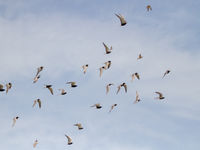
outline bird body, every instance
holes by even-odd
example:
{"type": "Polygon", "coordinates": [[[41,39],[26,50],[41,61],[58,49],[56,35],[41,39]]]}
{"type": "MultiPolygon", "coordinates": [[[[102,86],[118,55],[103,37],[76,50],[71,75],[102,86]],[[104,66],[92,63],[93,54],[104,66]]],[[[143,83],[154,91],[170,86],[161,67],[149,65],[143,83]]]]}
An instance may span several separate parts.
{"type": "Polygon", "coordinates": [[[103,67],[99,68],[100,74],[100,78],[102,76],[103,72],[104,69],[105,71],[105,66],[101,66],[103,67]]]}
{"type": "Polygon", "coordinates": [[[106,93],[107,95],[110,89],[110,86],[115,85],[111,83],[107,85],[106,88],[106,93]]]}
{"type": "Polygon", "coordinates": [[[113,104],[110,109],[109,112],[110,113],[114,108],[115,106],[116,108],[117,104],[113,104]]]}
{"type": "Polygon", "coordinates": [[[111,65],[111,61],[108,61],[104,63],[105,65],[105,70],[109,69],[111,65]]]}
{"type": "Polygon", "coordinates": [[[39,75],[35,76],[35,78],[33,79],[33,83],[35,83],[39,80],[40,76],[41,75],[39,75]]]}
{"type": "Polygon", "coordinates": [[[58,89],[61,91],[60,95],[64,95],[68,93],[63,89],[58,89]]]}
{"type": "Polygon", "coordinates": [[[139,95],[137,91],[136,92],[136,99],[134,103],[139,103],[137,102],[141,101],[139,97],[139,95]]]}
{"type": "Polygon", "coordinates": [[[14,127],[16,123],[16,121],[20,118],[17,116],[13,118],[13,122],[12,127],[14,127]]]}
{"type": "Polygon", "coordinates": [[[46,87],[50,92],[53,96],[53,90],[52,85],[45,85],[45,89],[46,87]]]}
{"type": "Polygon", "coordinates": [[[45,67],[41,66],[37,68],[37,72],[35,76],[35,77],[39,75],[39,74],[43,69],[45,67]]]}
{"type": "Polygon", "coordinates": [[[137,59],[138,60],[143,58],[143,57],[140,53],[137,59]]]}
{"type": "Polygon", "coordinates": [[[163,78],[172,71],[168,70],[166,70],[166,72],[164,74],[162,78],[163,78]]]}
{"type": "Polygon", "coordinates": [[[147,11],[152,11],[152,9],[151,5],[147,5],[146,7],[147,11]]]}
{"type": "Polygon", "coordinates": [[[0,92],[1,92],[5,91],[4,86],[3,84],[0,84],[0,92]]]}
{"type": "Polygon", "coordinates": [[[37,146],[38,142],[37,138],[34,142],[33,147],[34,148],[37,146]]]}

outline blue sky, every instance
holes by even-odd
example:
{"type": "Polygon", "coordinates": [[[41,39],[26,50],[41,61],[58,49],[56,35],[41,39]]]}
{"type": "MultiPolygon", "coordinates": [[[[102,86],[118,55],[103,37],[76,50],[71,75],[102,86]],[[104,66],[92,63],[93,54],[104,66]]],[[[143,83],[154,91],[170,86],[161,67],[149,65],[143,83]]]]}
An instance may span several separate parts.
{"type": "Polygon", "coordinates": [[[40,0],[30,1],[21,0],[16,0],[0,1],[0,60],[1,76],[0,83],[4,84],[10,82],[14,84],[8,94],[0,93],[1,106],[0,121],[0,149],[11,150],[24,150],[31,149],[35,138],[40,142],[35,149],[42,150],[79,149],[86,150],[90,149],[97,150],[101,149],[118,150],[122,149],[129,150],[178,150],[199,149],[200,112],[199,89],[200,64],[199,39],[199,12],[200,2],[194,0],[190,1],[171,0],[162,2],[157,0],[147,1],[129,0],[125,1],[70,0],[40,0]],[[112,61],[111,68],[103,72],[102,78],[100,78],[98,69],[108,60],[112,61]],[[38,66],[44,66],[40,79],[35,85],[32,82],[38,66]],[[117,86],[124,82],[128,84],[128,93],[126,94],[122,91],[116,96],[117,86]],[[113,14],[122,13],[128,22],[126,26],[121,27],[118,18],[113,14]],[[105,51],[102,42],[114,47],[112,53],[104,56],[105,51]],[[161,91],[167,99],[161,101],[155,100],[155,91],[161,91]],[[33,101],[38,98],[42,100],[42,109],[32,108],[33,101]],[[142,76],[140,81],[131,82],[131,74],[137,72],[142,76]],[[55,93],[52,97],[43,84],[52,84],[55,93]],[[64,83],[68,81],[76,81],[79,87],[72,89],[64,83]],[[100,111],[89,107],[96,103],[101,103],[103,107],[100,111]],[[107,96],[105,86],[109,83],[115,83],[110,92],[107,96]],[[78,122],[82,123],[84,130],[79,131],[72,125],[78,122]],[[65,88],[69,94],[63,96],[59,95],[58,88],[65,88]],[[74,143],[69,147],[64,134],[68,134],[72,139],[74,143]],[[133,104],[137,90],[141,99],[141,103],[133,104]],[[88,63],[89,67],[87,73],[83,74],[81,66],[88,63]],[[110,106],[115,103],[119,104],[112,113],[108,113],[110,106]],[[16,126],[12,128],[12,120],[14,116],[19,116],[16,126]],[[168,68],[172,71],[169,75],[162,79],[162,75],[168,68]],[[153,11],[147,13],[145,6],[151,4],[153,11]],[[139,53],[145,57],[141,60],[136,61],[139,53]]]}

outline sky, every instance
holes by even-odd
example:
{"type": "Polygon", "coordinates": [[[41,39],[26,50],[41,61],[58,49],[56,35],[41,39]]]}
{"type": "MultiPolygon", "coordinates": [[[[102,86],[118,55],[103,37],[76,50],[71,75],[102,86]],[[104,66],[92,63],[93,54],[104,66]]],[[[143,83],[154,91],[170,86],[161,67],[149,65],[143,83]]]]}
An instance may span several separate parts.
{"type": "Polygon", "coordinates": [[[35,149],[42,150],[62,150],[66,149],[73,150],[98,150],[102,149],[113,150],[169,150],[178,150],[199,149],[200,127],[200,102],[199,98],[200,68],[200,41],[199,18],[200,2],[193,0],[189,1],[183,0],[169,0],[165,1],[153,0],[73,0],[0,0],[0,66],[1,72],[0,85],[10,82],[14,85],[8,93],[0,93],[0,149],[9,150],[21,150],[34,149],[33,144],[36,138],[39,142],[35,149]],[[100,79],[99,70],[108,59],[112,61],[111,67],[104,71],[100,79]],[[33,84],[33,79],[39,66],[45,66],[37,83],[33,84]],[[128,90],[127,94],[122,90],[117,94],[117,86],[124,82],[127,84],[128,90]],[[122,27],[115,13],[123,15],[127,21],[127,25],[122,27]],[[102,41],[113,48],[112,53],[106,56],[102,41]],[[42,108],[32,107],[34,100],[40,98],[42,102],[42,108]],[[157,91],[161,91],[166,98],[161,101],[155,99],[157,91]],[[139,72],[141,79],[131,82],[131,74],[139,72]],[[53,84],[54,95],[51,95],[47,88],[43,88],[45,84],[53,84]],[[69,81],[76,81],[78,88],[72,88],[65,83],[69,81]],[[99,102],[103,108],[98,110],[89,106],[99,102]],[[66,133],[73,139],[73,145],[67,145],[66,133]],[[142,101],[134,105],[137,90],[142,101]],[[68,93],[64,96],[59,95],[59,88],[64,88],[68,93]],[[105,86],[109,83],[114,83],[107,95],[105,86]],[[83,126],[84,130],[79,130],[73,125],[80,122],[83,126]],[[89,64],[87,73],[83,74],[82,65],[89,64]],[[12,129],[12,121],[15,116],[20,116],[15,125],[12,129]],[[111,113],[107,113],[112,105],[118,104],[111,113]],[[152,7],[152,11],[147,12],[146,7],[149,3],[152,7]],[[162,79],[163,74],[168,69],[172,71],[162,79]],[[140,52],[144,59],[136,60],[140,52]]]}

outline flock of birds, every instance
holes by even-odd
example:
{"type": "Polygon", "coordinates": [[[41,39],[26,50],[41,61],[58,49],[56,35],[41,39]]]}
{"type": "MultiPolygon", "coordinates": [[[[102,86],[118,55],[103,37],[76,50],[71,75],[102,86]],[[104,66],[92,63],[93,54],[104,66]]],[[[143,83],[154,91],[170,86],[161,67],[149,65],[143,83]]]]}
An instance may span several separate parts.
{"type": "MultiPolygon", "coordinates": [[[[111,66],[111,61],[108,61],[104,63],[104,66],[100,67],[99,70],[99,76],[101,77],[103,73],[103,71],[109,69],[111,66]]],[[[0,92],[4,92],[5,90],[6,94],[7,94],[12,87],[12,83],[8,83],[4,86],[3,84],[0,84],[0,92]]],[[[37,67],[37,72],[33,80],[33,83],[35,83],[39,80],[41,76],[40,75],[41,71],[45,68],[42,66],[38,68],[37,67]]],[[[127,22],[124,17],[120,14],[114,14],[119,18],[121,25],[121,26],[125,26],[127,23],[127,22]]],[[[125,93],[127,93],[127,84],[125,83],[119,84],[116,94],[118,94],[123,86],[125,93]]],[[[112,51],[112,46],[109,48],[103,41],[103,45],[105,49],[106,54],[110,54],[112,51]]],[[[42,105],[42,103],[40,99],[35,99],[37,100],[34,100],[32,107],[35,107],[37,103],[40,109],[42,105]]],[[[156,91],[155,93],[159,96],[157,97],[155,97],[155,99],[162,100],[165,98],[161,92],[156,91]]],[[[131,75],[133,81],[136,79],[140,80],[140,76],[137,72],[131,75]]],[[[54,95],[54,91],[52,87],[52,85],[45,85],[45,89],[46,87],[50,92],[53,96],[54,95]]],[[[110,87],[114,85],[113,83],[108,83],[110,84],[106,85],[106,94],[108,94],[110,90],[110,87]]],[[[86,64],[82,66],[83,72],[85,75],[87,71],[87,70],[89,66],[90,65],[86,64]]],[[[73,88],[76,88],[78,85],[75,83],[77,82],[68,82],[65,84],[71,84],[69,85],[73,88]]],[[[69,145],[73,144],[72,139],[71,137],[65,134],[66,137],[68,141],[68,145],[69,145]]],[[[136,103],[140,102],[140,100],[138,92],[136,90],[136,97],[134,103],[136,103]]],[[[95,107],[96,109],[100,109],[102,108],[101,104],[98,103],[93,105],[90,107],[95,107]]],[[[13,118],[12,128],[13,127],[14,127],[19,117],[17,116],[13,118]]],[[[79,130],[80,130],[84,129],[81,123],[77,123],[73,125],[76,126],[77,126],[79,130]]],[[[66,90],[64,89],[59,89],[60,93],[60,95],[64,95],[67,94],[66,90]]],[[[152,9],[151,5],[147,5],[146,7],[147,11],[152,11],[152,9]]],[[[170,73],[170,70],[166,70],[164,73],[162,78],[163,78],[168,74],[170,73]]],[[[110,109],[109,112],[110,113],[117,105],[118,104],[113,104],[110,109]]],[[[38,140],[36,139],[33,144],[34,149],[37,146],[38,142],[38,140]]],[[[139,54],[137,60],[143,59],[143,58],[142,54],[139,54]]]]}

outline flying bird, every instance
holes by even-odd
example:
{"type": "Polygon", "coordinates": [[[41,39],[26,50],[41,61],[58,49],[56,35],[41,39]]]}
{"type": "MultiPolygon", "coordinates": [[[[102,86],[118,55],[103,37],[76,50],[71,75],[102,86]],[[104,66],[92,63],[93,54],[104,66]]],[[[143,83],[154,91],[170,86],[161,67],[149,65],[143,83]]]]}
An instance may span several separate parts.
{"type": "Polygon", "coordinates": [[[33,83],[35,83],[39,80],[40,76],[41,75],[39,75],[35,76],[35,78],[33,79],[33,83]]]}
{"type": "Polygon", "coordinates": [[[37,146],[38,142],[38,140],[36,139],[33,144],[33,148],[35,148],[37,146]]]}
{"type": "Polygon", "coordinates": [[[45,89],[46,87],[50,92],[53,96],[53,92],[52,85],[45,85],[45,89]]]}
{"type": "Polygon", "coordinates": [[[65,84],[71,84],[71,87],[74,87],[72,88],[76,87],[77,87],[77,86],[76,82],[68,82],[65,84]]]}
{"type": "Polygon", "coordinates": [[[157,99],[161,100],[165,98],[164,96],[163,98],[163,94],[160,92],[154,92],[159,95],[157,96],[159,97],[154,98],[157,99]]]}
{"type": "Polygon", "coordinates": [[[103,67],[99,68],[100,74],[100,78],[102,75],[104,69],[105,71],[105,66],[101,66],[103,67]]]}
{"type": "Polygon", "coordinates": [[[82,130],[83,128],[81,123],[76,123],[78,124],[74,124],[74,126],[77,126],[79,130],[82,130]]]}
{"type": "Polygon", "coordinates": [[[127,24],[127,23],[124,17],[120,14],[114,14],[120,19],[121,25],[122,26],[123,26],[127,24]]]}
{"type": "Polygon", "coordinates": [[[140,77],[138,73],[136,71],[135,75],[138,80],[140,80],[140,77]]]}
{"type": "Polygon", "coordinates": [[[152,9],[151,5],[147,5],[146,7],[147,11],[152,11],[152,9]]]}
{"type": "Polygon", "coordinates": [[[139,103],[137,102],[141,101],[139,97],[139,95],[137,91],[136,92],[136,99],[134,103],[139,103]]]}
{"type": "Polygon", "coordinates": [[[64,95],[68,93],[63,89],[58,89],[61,91],[60,95],[64,95]]]}
{"type": "Polygon", "coordinates": [[[117,104],[113,104],[110,109],[109,112],[110,113],[114,108],[115,106],[116,108],[117,104]]]}
{"type": "Polygon", "coordinates": [[[137,59],[138,60],[143,58],[143,57],[140,53],[137,59]]]}
{"type": "Polygon", "coordinates": [[[13,122],[12,127],[14,127],[16,123],[16,121],[20,118],[17,116],[13,118],[13,122]]]}
{"type": "Polygon", "coordinates": [[[122,84],[118,86],[117,94],[118,94],[122,86],[124,87],[126,94],[127,92],[127,87],[126,83],[122,83],[122,84]]]}
{"type": "Polygon", "coordinates": [[[35,100],[34,101],[34,102],[32,106],[32,107],[36,107],[34,106],[38,103],[39,108],[41,108],[41,100],[39,99],[35,100]]]}
{"type": "Polygon", "coordinates": [[[96,107],[96,109],[101,109],[102,107],[99,103],[97,104],[95,104],[90,107],[96,107]]]}
{"type": "Polygon", "coordinates": [[[106,88],[106,93],[107,95],[110,89],[110,86],[115,85],[111,83],[107,85],[106,88]]]}
{"type": "Polygon", "coordinates": [[[112,50],[112,46],[109,48],[103,41],[103,44],[105,48],[106,54],[110,54],[112,50]]]}
{"type": "Polygon", "coordinates": [[[70,137],[65,134],[66,138],[67,136],[68,141],[68,145],[74,144],[73,143],[71,137],[70,137]]]}
{"type": "Polygon", "coordinates": [[[0,92],[1,92],[5,91],[4,86],[3,84],[0,84],[0,92]]]}
{"type": "Polygon", "coordinates": [[[163,78],[168,74],[170,73],[170,70],[166,70],[166,72],[164,74],[162,78],[163,78]]]}
{"type": "Polygon", "coordinates": [[[41,71],[42,71],[44,67],[42,66],[41,66],[37,68],[37,72],[35,76],[36,78],[38,76],[41,71]]]}
{"type": "Polygon", "coordinates": [[[89,65],[87,64],[82,66],[83,70],[84,75],[85,74],[87,70],[89,65]]]}
{"type": "Polygon", "coordinates": [[[104,63],[105,65],[105,70],[109,69],[111,65],[111,61],[108,61],[104,63]]]}
{"type": "Polygon", "coordinates": [[[7,83],[6,86],[6,95],[8,92],[12,87],[12,83],[7,83]]]}

